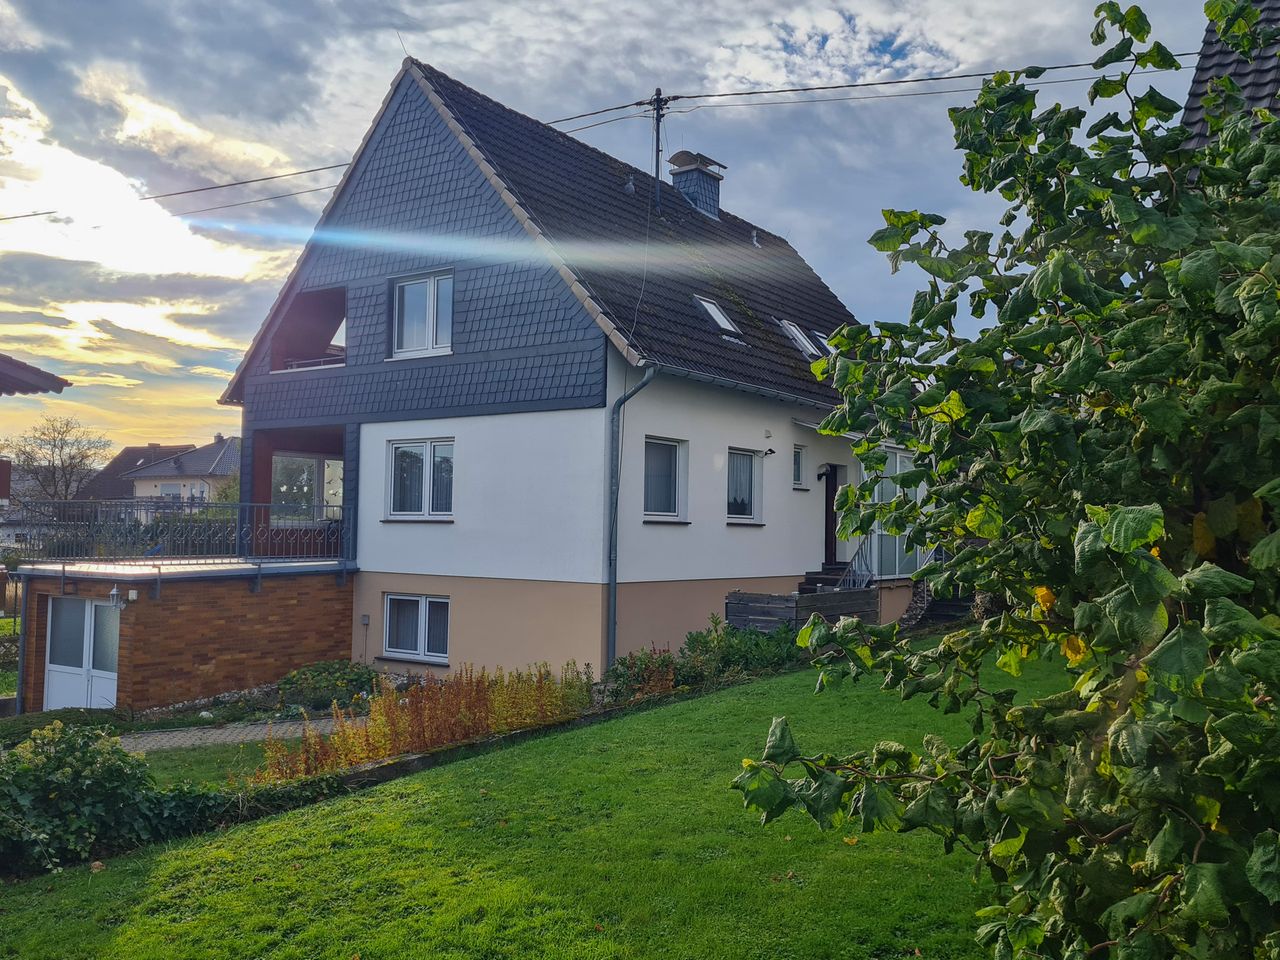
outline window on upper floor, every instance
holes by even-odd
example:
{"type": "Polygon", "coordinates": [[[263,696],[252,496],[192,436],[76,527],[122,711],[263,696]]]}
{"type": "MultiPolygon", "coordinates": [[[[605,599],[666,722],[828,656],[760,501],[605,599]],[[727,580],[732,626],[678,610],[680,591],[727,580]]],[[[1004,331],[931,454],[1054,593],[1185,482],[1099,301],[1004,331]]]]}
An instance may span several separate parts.
{"type": "Polygon", "coordinates": [[[447,665],[449,634],[449,599],[445,597],[387,594],[385,598],[384,621],[384,653],[388,657],[419,660],[439,665],[447,665]]]}
{"type": "Polygon", "coordinates": [[[816,343],[820,344],[827,354],[835,356],[836,350],[829,341],[828,336],[816,331],[812,331],[816,343]]]}
{"type": "Polygon", "coordinates": [[[644,512],[647,518],[678,520],[686,516],[685,496],[687,460],[687,445],[685,441],[654,437],[646,437],[644,455],[644,512]]]}
{"type": "Polygon", "coordinates": [[[793,448],[792,477],[793,488],[802,489],[806,486],[805,478],[806,447],[797,443],[793,448]]]}
{"type": "Polygon", "coordinates": [[[451,437],[431,440],[393,442],[390,446],[390,480],[388,494],[388,517],[393,518],[449,518],[453,513],[454,442],[451,437]]]}
{"type": "Polygon", "coordinates": [[[396,281],[393,285],[393,320],[392,357],[411,357],[447,353],[451,350],[452,337],[454,282],[452,273],[438,273],[396,281]]]}
{"type": "Polygon", "coordinates": [[[696,296],[696,300],[721,330],[731,334],[739,334],[740,330],[727,315],[717,302],[708,298],[696,296]]]}
{"type": "Polygon", "coordinates": [[[346,288],[338,288],[301,292],[295,296],[271,336],[270,361],[272,373],[344,365],[346,356],[346,288]]]}
{"type": "Polygon", "coordinates": [[[806,357],[815,358],[820,356],[820,351],[802,330],[794,322],[787,320],[780,320],[780,324],[789,337],[806,357]]]}
{"type": "Polygon", "coordinates": [[[727,519],[731,522],[753,522],[758,523],[762,521],[762,505],[763,455],[758,451],[729,448],[727,460],[727,519]]]}

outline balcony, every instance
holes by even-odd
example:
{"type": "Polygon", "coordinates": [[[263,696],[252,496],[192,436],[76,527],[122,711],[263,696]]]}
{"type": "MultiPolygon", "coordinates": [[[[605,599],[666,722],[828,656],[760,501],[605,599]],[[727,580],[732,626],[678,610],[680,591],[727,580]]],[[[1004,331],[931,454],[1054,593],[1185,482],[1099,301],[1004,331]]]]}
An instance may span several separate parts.
{"type": "Polygon", "coordinates": [[[260,563],[339,561],[351,558],[343,506],[254,503],[225,503],[161,498],[107,501],[26,501],[10,515],[10,523],[24,534],[19,550],[26,562],[87,562],[148,566],[180,564],[205,565],[221,561],[260,563]]]}

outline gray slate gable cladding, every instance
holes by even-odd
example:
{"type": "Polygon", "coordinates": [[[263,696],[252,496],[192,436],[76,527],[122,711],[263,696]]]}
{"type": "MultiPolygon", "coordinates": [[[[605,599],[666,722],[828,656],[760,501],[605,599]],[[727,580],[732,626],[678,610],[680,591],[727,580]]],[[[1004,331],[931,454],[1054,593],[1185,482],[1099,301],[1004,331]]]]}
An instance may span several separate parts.
{"type": "MultiPolygon", "coordinates": [[[[1258,53],[1252,62],[1245,62],[1219,40],[1214,23],[1208,23],[1206,29],[1182,121],[1192,131],[1188,143],[1192,147],[1201,147],[1208,141],[1208,131],[1201,102],[1211,79],[1229,75],[1240,85],[1247,107],[1277,109],[1277,94],[1280,89],[1280,44],[1275,44],[1258,53]]],[[[1253,0],[1260,13],[1260,23],[1280,27],[1280,0],[1253,0]]]]}
{"type": "MultiPolygon", "coordinates": [[[[269,350],[252,348],[226,397],[244,402],[245,432],[257,428],[601,406],[605,400],[605,336],[550,264],[536,256],[525,232],[410,75],[402,74],[339,192],[328,209],[272,313],[278,317],[295,294],[338,287],[346,288],[346,365],[272,374],[269,350]],[[451,355],[388,361],[392,279],[446,269],[454,274],[454,329],[451,355]]],[[[270,342],[271,317],[255,345],[270,342]]]]}

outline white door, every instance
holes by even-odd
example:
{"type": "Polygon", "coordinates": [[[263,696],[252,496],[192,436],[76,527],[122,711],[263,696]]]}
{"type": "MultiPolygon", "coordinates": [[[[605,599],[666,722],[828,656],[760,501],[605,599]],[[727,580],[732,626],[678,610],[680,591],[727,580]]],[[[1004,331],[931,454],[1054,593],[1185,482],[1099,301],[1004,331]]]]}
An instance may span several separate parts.
{"type": "Polygon", "coordinates": [[[47,661],[44,706],[46,710],[67,707],[110,707],[115,706],[119,639],[119,611],[110,605],[65,597],[52,597],[49,604],[47,661]]]}

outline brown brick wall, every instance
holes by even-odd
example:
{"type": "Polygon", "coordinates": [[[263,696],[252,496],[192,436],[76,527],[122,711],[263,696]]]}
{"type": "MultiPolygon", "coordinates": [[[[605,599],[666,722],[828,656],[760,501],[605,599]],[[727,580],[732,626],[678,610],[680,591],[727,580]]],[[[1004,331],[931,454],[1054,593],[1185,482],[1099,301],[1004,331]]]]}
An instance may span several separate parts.
{"type": "MultiPolygon", "coordinates": [[[[117,705],[136,710],[215,695],[276,680],[293,668],[321,660],[351,658],[352,580],[340,586],[331,573],[318,575],[263,577],[260,593],[250,592],[251,579],[235,578],[163,581],[159,600],[152,600],[150,584],[121,584],[119,589],[138,588],[139,598],[122,611],[117,705]]],[[[27,668],[23,679],[27,710],[41,709],[43,703],[47,597],[58,592],[58,580],[31,580],[28,603],[29,622],[27,668]]],[[[100,581],[78,581],[76,596],[104,598],[112,584],[100,581]]]]}

